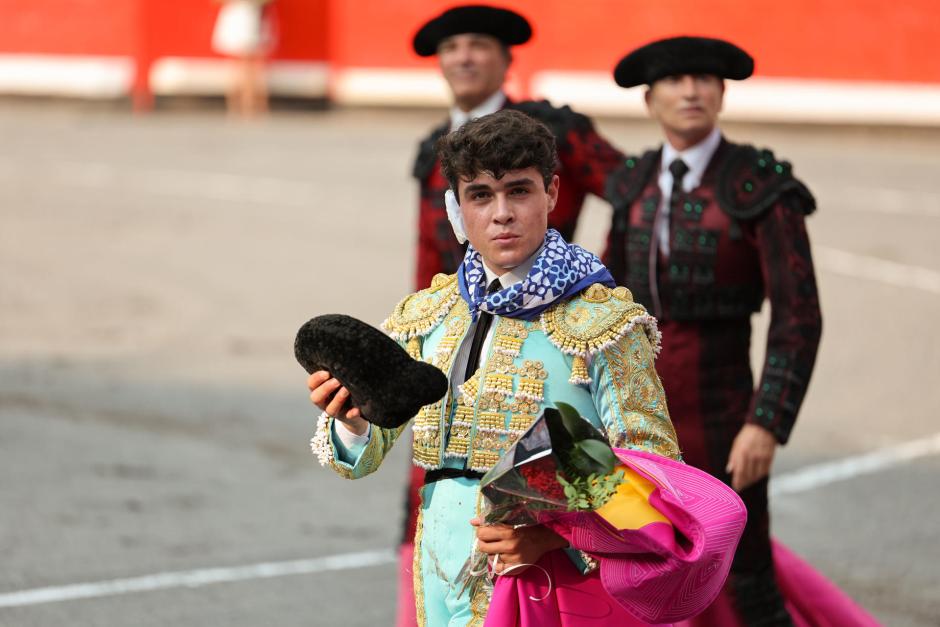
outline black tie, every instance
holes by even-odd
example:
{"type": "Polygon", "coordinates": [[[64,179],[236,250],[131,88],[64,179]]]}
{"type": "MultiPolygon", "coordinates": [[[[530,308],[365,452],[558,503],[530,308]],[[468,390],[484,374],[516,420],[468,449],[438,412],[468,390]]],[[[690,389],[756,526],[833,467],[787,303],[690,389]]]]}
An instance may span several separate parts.
{"type": "MultiPolygon", "coordinates": [[[[477,369],[483,344],[489,328],[492,322],[493,315],[487,312],[480,310],[472,341],[464,379],[465,381],[471,377],[477,369]]],[[[486,293],[487,295],[499,290],[502,286],[498,278],[492,281],[487,288],[486,293]]]]}
{"type": "MultiPolygon", "coordinates": [[[[660,227],[662,220],[670,219],[664,213],[658,211],[655,218],[648,259],[649,283],[651,292],[653,311],[656,317],[662,317],[662,308],[659,294],[658,283],[660,245],[660,227]]],[[[670,163],[669,170],[672,175],[673,179],[669,202],[669,216],[674,216],[677,212],[675,211],[682,193],[682,179],[689,170],[688,165],[678,157],[670,163]]]]}
{"type": "Polygon", "coordinates": [[[673,181],[670,198],[670,207],[676,207],[683,190],[682,185],[682,179],[689,170],[689,166],[678,157],[669,165],[669,169],[673,177],[673,181]]]}

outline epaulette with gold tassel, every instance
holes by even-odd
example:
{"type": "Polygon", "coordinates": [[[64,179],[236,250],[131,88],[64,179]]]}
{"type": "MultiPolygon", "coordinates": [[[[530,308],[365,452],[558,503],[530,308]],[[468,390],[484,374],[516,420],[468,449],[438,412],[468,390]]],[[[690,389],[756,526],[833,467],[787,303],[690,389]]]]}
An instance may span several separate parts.
{"type": "Polygon", "coordinates": [[[459,298],[456,275],[437,274],[434,278],[430,287],[408,296],[398,303],[390,316],[382,324],[382,328],[394,339],[400,342],[405,342],[406,349],[411,356],[419,359],[421,351],[420,338],[429,334],[445,317],[459,298]]]}
{"type": "Polygon", "coordinates": [[[655,354],[659,353],[661,336],[655,318],[647,313],[642,306],[634,302],[630,292],[626,287],[609,288],[601,284],[594,284],[583,291],[580,297],[559,304],[545,311],[541,317],[542,328],[549,340],[562,352],[573,357],[569,382],[576,385],[587,385],[591,383],[587,365],[588,357],[600,352],[617,342],[630,333],[639,325],[644,328],[655,354]]]}

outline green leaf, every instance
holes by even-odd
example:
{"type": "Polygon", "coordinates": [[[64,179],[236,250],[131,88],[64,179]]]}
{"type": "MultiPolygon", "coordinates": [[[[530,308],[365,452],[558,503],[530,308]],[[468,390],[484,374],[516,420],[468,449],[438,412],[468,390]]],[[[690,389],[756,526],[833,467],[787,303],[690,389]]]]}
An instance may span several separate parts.
{"type": "Polygon", "coordinates": [[[604,442],[596,440],[585,440],[577,443],[576,447],[585,454],[595,461],[602,467],[601,474],[608,474],[612,472],[618,463],[618,459],[609,445],[604,442]]]}
{"type": "Polygon", "coordinates": [[[586,454],[578,447],[572,451],[569,460],[569,464],[577,477],[586,477],[600,469],[604,470],[596,461],[586,454]]]}
{"type": "Polygon", "coordinates": [[[584,419],[574,407],[566,403],[560,402],[555,404],[560,414],[561,420],[566,431],[570,434],[572,441],[576,442],[586,439],[596,439],[601,436],[588,421],[584,419]]]}
{"type": "Polygon", "coordinates": [[[575,444],[573,439],[565,426],[561,413],[557,410],[553,408],[546,408],[543,413],[549,432],[552,442],[554,452],[564,455],[575,444]]]}
{"type": "Polygon", "coordinates": [[[593,473],[599,475],[607,475],[612,469],[608,465],[599,461],[583,446],[587,441],[582,441],[576,444],[571,454],[572,463],[580,469],[579,476],[586,476],[593,473]]]}

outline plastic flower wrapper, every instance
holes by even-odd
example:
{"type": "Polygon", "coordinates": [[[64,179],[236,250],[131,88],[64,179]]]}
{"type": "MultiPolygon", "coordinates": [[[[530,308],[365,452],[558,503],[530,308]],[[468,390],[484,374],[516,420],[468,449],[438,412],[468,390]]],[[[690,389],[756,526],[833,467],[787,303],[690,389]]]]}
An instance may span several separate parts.
{"type": "MultiPolygon", "coordinates": [[[[593,510],[604,505],[623,480],[623,470],[614,471],[619,462],[604,436],[569,405],[557,402],[556,408],[548,408],[481,479],[481,491],[484,498],[482,515],[485,524],[502,524],[515,527],[537,525],[545,514],[593,510]]],[[[474,550],[458,575],[462,593],[469,588],[472,596],[480,586],[492,586],[486,554],[474,550]]]]}

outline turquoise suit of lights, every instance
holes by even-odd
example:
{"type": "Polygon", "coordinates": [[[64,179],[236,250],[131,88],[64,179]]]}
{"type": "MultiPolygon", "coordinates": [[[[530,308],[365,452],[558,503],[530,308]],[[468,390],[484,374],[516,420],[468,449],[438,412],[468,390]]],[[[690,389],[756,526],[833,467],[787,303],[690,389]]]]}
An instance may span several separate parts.
{"type": "MultiPolygon", "coordinates": [[[[412,422],[415,464],[426,469],[453,468],[486,472],[544,409],[563,401],[573,406],[617,447],[639,449],[678,459],[678,447],[654,361],[659,338],[655,322],[623,287],[612,289],[595,283],[575,297],[558,302],[532,321],[495,316],[490,346],[477,371],[459,387],[451,386],[444,399],[421,409],[412,422]]],[[[417,616],[421,627],[482,625],[489,602],[487,590],[459,595],[457,575],[473,548],[475,533],[469,521],[480,513],[479,480],[459,478],[442,480],[423,487],[415,544],[415,589],[417,616]]],[[[472,327],[468,305],[460,298],[455,275],[437,275],[429,288],[403,299],[383,326],[414,357],[434,364],[450,377],[457,351],[472,327]]],[[[332,469],[345,478],[358,479],[375,471],[407,425],[393,430],[372,426],[368,443],[347,449],[336,436],[332,419],[321,425],[314,439],[320,439],[332,469]]]]}

